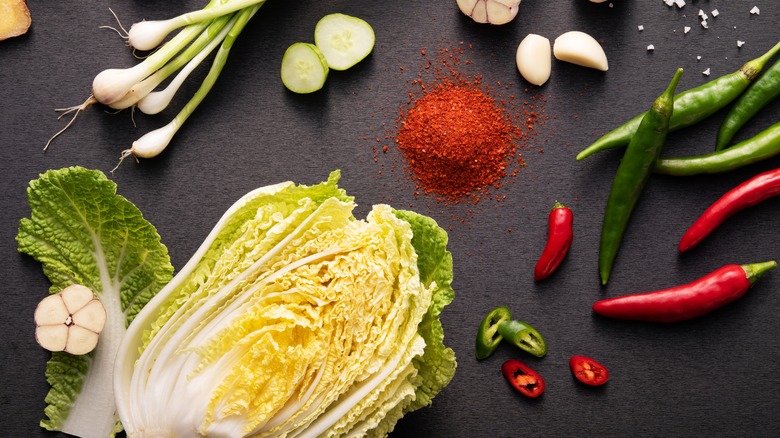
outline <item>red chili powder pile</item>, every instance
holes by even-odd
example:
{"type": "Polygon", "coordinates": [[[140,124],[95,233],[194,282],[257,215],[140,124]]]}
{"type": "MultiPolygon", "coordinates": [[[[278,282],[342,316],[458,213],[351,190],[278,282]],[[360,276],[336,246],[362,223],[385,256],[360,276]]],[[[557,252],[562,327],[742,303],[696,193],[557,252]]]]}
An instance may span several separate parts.
{"type": "Polygon", "coordinates": [[[403,153],[413,177],[424,192],[432,193],[449,200],[455,200],[489,186],[498,188],[517,152],[517,140],[521,134],[501,107],[475,83],[453,83],[448,81],[437,84],[412,104],[400,125],[395,141],[403,153]]]}
{"type": "MultiPolygon", "coordinates": [[[[470,78],[461,70],[463,50],[458,47],[440,49],[439,53],[432,59],[422,50],[424,64],[423,71],[410,85],[408,107],[401,110],[397,121],[397,131],[393,137],[419,190],[434,196],[443,203],[459,203],[465,200],[475,204],[501,187],[507,176],[515,176],[525,164],[519,151],[523,134],[533,129],[537,116],[532,112],[510,112],[514,96],[510,96],[509,104],[486,84],[482,76],[476,75],[470,78]]],[[[496,85],[499,91],[510,89],[510,85],[503,86],[499,81],[496,85]]]]}

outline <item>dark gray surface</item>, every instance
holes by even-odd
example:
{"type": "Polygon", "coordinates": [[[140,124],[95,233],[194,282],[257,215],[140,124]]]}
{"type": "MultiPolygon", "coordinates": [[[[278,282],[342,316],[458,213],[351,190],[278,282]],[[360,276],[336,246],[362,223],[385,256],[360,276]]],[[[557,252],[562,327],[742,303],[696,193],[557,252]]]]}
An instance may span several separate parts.
{"type": "MultiPolygon", "coordinates": [[[[779,165],[778,158],[721,176],[681,178],[653,177],[636,211],[607,289],[598,286],[597,249],[603,207],[620,152],[614,150],[577,163],[573,155],[600,135],[645,108],[664,89],[677,66],[687,69],[679,89],[686,89],[735,70],[779,41],[780,8],[774,0],[693,0],[681,11],[655,1],[614,0],[614,8],[585,1],[524,1],[517,20],[501,28],[475,24],[461,15],[453,1],[354,1],[290,2],[270,0],[242,34],[217,86],[161,157],[138,164],[128,160],[113,177],[121,194],[133,201],[158,229],[177,268],[183,265],[230,203],[255,187],[287,180],[310,184],[323,180],[332,169],[342,169],[342,186],[358,199],[360,216],[374,203],[387,202],[434,216],[450,233],[450,248],[454,257],[456,299],[443,316],[447,344],[455,348],[459,366],[455,379],[429,407],[405,417],[392,436],[488,437],[529,436],[774,436],[780,433],[780,344],[780,272],[771,273],[741,300],[697,320],[671,325],[618,322],[592,316],[590,305],[599,298],[666,287],[691,281],[725,264],[763,261],[778,257],[780,203],[774,199],[734,217],[689,254],[677,255],[676,243],[687,226],[717,197],[747,177],[779,165]],[[471,45],[469,68],[493,83],[500,80],[519,101],[543,91],[548,122],[523,154],[529,166],[499,192],[507,199],[468,207],[440,205],[430,198],[416,194],[401,165],[382,155],[374,162],[374,138],[393,128],[399,107],[406,103],[406,83],[420,73],[420,49],[432,51],[461,42],[471,45]],[[319,94],[301,97],[285,91],[278,78],[281,55],[292,41],[312,41],[315,22],[330,11],[358,15],[373,24],[378,39],[374,54],[350,72],[333,72],[319,94]],[[603,43],[611,68],[606,74],[554,61],[551,81],[540,89],[528,88],[515,71],[514,48],[527,33],[538,33],[552,39],[567,30],[585,30],[603,43]],[[474,331],[485,313],[499,304],[510,305],[516,317],[534,324],[547,339],[549,355],[539,360],[507,347],[480,364],[473,357],[474,331]],[[558,274],[535,285],[531,271],[545,240],[547,211],[555,198],[571,206],[575,214],[575,242],[558,274]],[[508,356],[523,359],[547,379],[547,393],[533,401],[515,395],[500,375],[500,365],[508,356]],[[577,385],[566,368],[572,354],[592,355],[610,368],[613,380],[597,389],[577,385]],[[699,7],[722,12],[705,31],[695,17],[699,7]],[[754,4],[761,8],[761,15],[748,14],[754,4]],[[709,79],[700,73],[710,67],[709,79]]],[[[47,389],[43,371],[48,354],[34,343],[33,308],[49,286],[37,262],[17,253],[14,239],[19,219],[29,214],[24,192],[29,181],[48,169],[77,165],[110,171],[121,151],[145,131],[166,123],[173,111],[153,118],[136,114],[137,129],[126,113],[111,115],[93,106],[44,154],[41,149],[48,137],[62,127],[52,108],[77,104],[86,98],[93,76],[104,68],[129,66],[134,62],[118,36],[97,26],[113,23],[109,7],[127,24],[142,19],[164,18],[200,5],[198,1],[137,1],[101,2],[29,1],[34,23],[28,35],[0,43],[0,277],[4,286],[0,322],[0,436],[50,436],[38,428],[47,389]]],[[[707,123],[669,136],[666,155],[711,151],[721,111],[707,123]]],[[[779,105],[775,102],[739,134],[743,139],[777,121],[779,105]]]]}

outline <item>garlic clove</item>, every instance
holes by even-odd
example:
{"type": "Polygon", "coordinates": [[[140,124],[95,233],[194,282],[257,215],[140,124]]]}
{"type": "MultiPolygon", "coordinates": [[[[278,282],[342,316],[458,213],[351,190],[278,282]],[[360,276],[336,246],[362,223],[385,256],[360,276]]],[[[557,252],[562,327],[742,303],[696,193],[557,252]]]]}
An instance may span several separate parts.
{"type": "Polygon", "coordinates": [[[591,36],[583,32],[577,31],[570,31],[559,36],[554,42],[553,51],[555,58],[561,61],[568,62],[578,65],[604,71],[608,71],[608,63],[606,55],[600,44],[591,36]]]}
{"type": "Polygon", "coordinates": [[[46,325],[40,325],[37,327],[35,332],[36,340],[44,349],[51,351],[63,351],[66,347],[66,343],[68,339],[69,327],[63,323],[64,324],[46,325]]]}
{"type": "Polygon", "coordinates": [[[68,311],[71,315],[75,313],[95,298],[91,290],[83,285],[74,284],[65,288],[59,293],[68,311]]]}
{"type": "Polygon", "coordinates": [[[524,79],[535,85],[541,85],[548,81],[551,74],[551,47],[549,39],[536,34],[529,34],[522,40],[517,49],[516,56],[516,62],[518,70],[524,79]]]}
{"type": "Polygon", "coordinates": [[[69,327],[69,329],[66,344],[64,350],[66,352],[75,355],[82,355],[91,352],[96,346],[98,341],[99,335],[92,331],[77,325],[73,325],[69,327]]]}
{"type": "Polygon", "coordinates": [[[462,13],[472,18],[475,22],[480,23],[488,23],[487,19],[487,15],[486,6],[484,0],[457,0],[458,6],[462,13]]]}
{"type": "Polygon", "coordinates": [[[96,299],[89,302],[82,308],[72,315],[72,323],[76,326],[84,328],[96,333],[100,333],[104,328],[107,316],[105,309],[102,303],[96,299]]]}
{"type": "Polygon", "coordinates": [[[486,9],[488,20],[491,24],[499,25],[508,23],[514,19],[519,10],[519,1],[495,0],[488,0],[486,3],[486,9]]]}
{"type": "Polygon", "coordinates": [[[40,301],[36,308],[34,315],[34,320],[37,325],[63,324],[70,314],[67,309],[60,294],[54,294],[46,297],[40,301]]]}

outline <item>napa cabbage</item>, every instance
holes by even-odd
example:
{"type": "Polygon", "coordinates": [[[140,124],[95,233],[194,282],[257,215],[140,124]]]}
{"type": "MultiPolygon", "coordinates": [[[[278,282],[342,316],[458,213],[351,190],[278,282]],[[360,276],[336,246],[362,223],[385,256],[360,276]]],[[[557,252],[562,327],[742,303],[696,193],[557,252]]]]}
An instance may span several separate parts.
{"type": "Polygon", "coordinates": [[[453,300],[451,255],[447,250],[447,234],[432,219],[410,211],[397,211],[386,205],[375,205],[364,220],[354,218],[355,201],[338,187],[338,170],[324,183],[307,187],[289,182],[260,188],[247,194],[230,207],[186,265],[138,315],[129,328],[117,358],[114,381],[119,416],[129,437],[358,436],[385,436],[404,414],[427,405],[451,380],[457,367],[453,351],[445,346],[440,311],[453,300]]]}

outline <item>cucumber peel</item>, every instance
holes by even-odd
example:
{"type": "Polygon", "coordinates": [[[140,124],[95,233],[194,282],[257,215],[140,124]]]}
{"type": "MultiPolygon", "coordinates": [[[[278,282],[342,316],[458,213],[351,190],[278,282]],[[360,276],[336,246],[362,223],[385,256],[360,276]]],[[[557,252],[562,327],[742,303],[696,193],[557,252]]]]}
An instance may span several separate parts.
{"type": "Polygon", "coordinates": [[[308,43],[298,42],[288,47],[283,56],[281,67],[281,79],[286,88],[293,92],[301,94],[311,93],[319,90],[324,86],[329,70],[328,62],[321,51],[316,45],[308,43]]]}
{"type": "Polygon", "coordinates": [[[334,70],[345,70],[357,64],[372,52],[375,42],[375,35],[372,27],[365,20],[352,16],[339,13],[333,13],[325,16],[320,19],[315,28],[314,37],[316,46],[321,50],[330,68],[334,70]]]}

